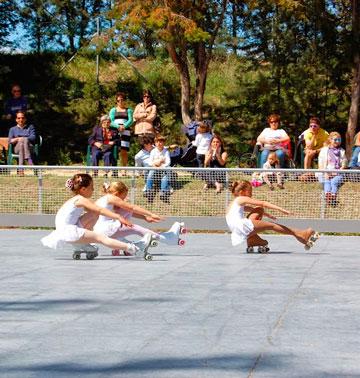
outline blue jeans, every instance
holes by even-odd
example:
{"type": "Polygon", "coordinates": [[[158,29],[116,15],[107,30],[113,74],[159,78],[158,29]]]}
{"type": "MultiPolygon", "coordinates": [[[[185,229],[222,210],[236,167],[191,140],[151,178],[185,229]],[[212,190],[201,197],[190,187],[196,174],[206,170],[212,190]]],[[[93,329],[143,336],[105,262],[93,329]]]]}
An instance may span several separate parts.
{"type": "Polygon", "coordinates": [[[150,190],[153,189],[154,183],[160,181],[160,187],[161,191],[167,192],[171,190],[170,189],[168,174],[166,171],[156,170],[150,170],[146,182],[146,190],[150,190]]]}
{"type": "Polygon", "coordinates": [[[286,167],[285,166],[285,154],[283,150],[279,149],[275,151],[272,151],[265,149],[262,152],[261,150],[260,161],[260,168],[263,168],[263,165],[266,163],[268,156],[270,152],[275,152],[279,160],[280,166],[282,168],[286,167]]]}
{"type": "Polygon", "coordinates": [[[343,175],[337,175],[329,179],[324,179],[323,184],[325,193],[331,192],[329,193],[335,194],[337,193],[340,186],[343,182],[343,175]]]}
{"type": "Polygon", "coordinates": [[[360,146],[356,146],[353,151],[352,154],[349,166],[351,168],[358,168],[359,166],[358,159],[360,151],[360,146]]]}

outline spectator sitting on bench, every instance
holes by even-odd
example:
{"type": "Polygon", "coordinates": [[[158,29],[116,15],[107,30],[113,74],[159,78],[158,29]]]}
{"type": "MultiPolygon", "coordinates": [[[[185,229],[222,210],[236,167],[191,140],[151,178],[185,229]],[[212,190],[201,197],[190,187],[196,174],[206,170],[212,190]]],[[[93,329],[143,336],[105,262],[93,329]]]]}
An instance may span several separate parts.
{"type": "Polygon", "coordinates": [[[360,132],[359,132],[355,135],[354,142],[354,146],[350,162],[349,167],[349,168],[354,169],[360,169],[360,132]]]}
{"type": "Polygon", "coordinates": [[[8,138],[8,143],[13,145],[15,154],[19,154],[19,165],[24,165],[25,159],[28,165],[33,165],[32,154],[32,150],[36,140],[36,134],[34,126],[31,124],[27,124],[26,115],[24,111],[18,111],[16,114],[16,125],[10,128],[8,138]]]}
{"type": "Polygon", "coordinates": [[[279,128],[280,120],[280,116],[277,114],[271,114],[267,119],[269,127],[265,128],[257,138],[257,142],[262,145],[262,149],[260,159],[260,167],[263,167],[267,160],[270,152],[275,152],[277,156],[280,163],[280,167],[283,168],[285,167],[285,161],[286,153],[284,149],[284,144],[290,141],[290,139],[285,130],[279,128]]]}
{"type": "Polygon", "coordinates": [[[161,170],[161,168],[165,168],[170,166],[170,154],[167,148],[164,147],[166,138],[158,134],[155,139],[155,148],[150,152],[149,163],[150,166],[157,169],[150,170],[146,181],[146,189],[144,195],[148,200],[149,202],[153,202],[155,195],[155,191],[154,187],[155,181],[160,181],[160,199],[165,202],[169,204],[169,198],[171,193],[170,190],[169,176],[167,171],[161,170]]]}
{"type": "Polygon", "coordinates": [[[95,126],[90,137],[89,136],[88,142],[92,149],[91,153],[92,163],[93,166],[99,166],[99,162],[102,158],[104,161],[104,166],[116,166],[116,162],[113,154],[113,150],[115,146],[119,140],[119,135],[117,129],[110,129],[111,121],[109,115],[103,115],[100,119],[100,126],[95,126]]]}
{"type": "Polygon", "coordinates": [[[304,139],[305,145],[304,154],[305,152],[304,161],[304,169],[308,169],[312,168],[313,159],[318,156],[321,149],[327,141],[329,135],[327,131],[326,131],[320,127],[320,119],[315,117],[310,118],[309,127],[304,133],[304,139]]]}

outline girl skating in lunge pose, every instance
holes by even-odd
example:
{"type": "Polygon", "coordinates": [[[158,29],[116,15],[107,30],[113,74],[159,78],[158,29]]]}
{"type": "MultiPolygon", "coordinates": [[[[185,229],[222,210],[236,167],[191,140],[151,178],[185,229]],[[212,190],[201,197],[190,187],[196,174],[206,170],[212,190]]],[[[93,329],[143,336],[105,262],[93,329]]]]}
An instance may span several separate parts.
{"type": "Polygon", "coordinates": [[[141,255],[145,256],[151,240],[151,234],[147,234],[139,241],[135,243],[126,243],[113,239],[102,233],[91,231],[99,215],[111,218],[128,227],[132,227],[131,222],[127,220],[120,215],[105,208],[96,205],[90,198],[94,190],[92,177],[87,174],[75,174],[72,178],[67,180],[65,187],[72,191],[74,196],[64,203],[57,213],[55,220],[56,229],[47,236],[41,239],[42,245],[55,249],[61,248],[68,243],[76,245],[76,250],[73,257],[79,260],[81,251],[85,253],[88,259],[92,259],[97,256],[98,248],[91,243],[98,243],[103,245],[112,249],[121,249],[126,251],[132,255],[141,255]]]}
{"type": "MultiPolygon", "coordinates": [[[[168,232],[161,233],[157,233],[134,223],[130,228],[120,222],[105,215],[101,215],[98,219],[94,227],[95,231],[106,235],[115,239],[123,239],[130,235],[136,235],[143,236],[149,233],[152,235],[153,242],[157,240],[169,245],[184,244],[179,239],[179,234],[184,231],[184,224],[180,222],[175,222],[168,232]]],[[[103,188],[104,196],[100,197],[96,202],[97,205],[117,213],[129,221],[132,216],[144,219],[148,222],[158,222],[163,219],[158,215],[147,210],[139,206],[130,203],[126,201],[128,193],[128,187],[122,182],[114,182],[110,183],[104,183],[103,188]]],[[[119,248],[113,249],[112,254],[116,256],[120,254],[119,248]]],[[[123,254],[128,255],[127,251],[124,249],[123,254]]]]}
{"type": "Polygon", "coordinates": [[[283,234],[292,235],[301,243],[305,245],[305,249],[311,248],[319,236],[312,228],[302,229],[298,229],[287,227],[283,225],[262,220],[264,215],[272,219],[277,219],[264,211],[265,208],[277,210],[287,215],[290,214],[287,210],[266,201],[257,200],[252,198],[252,187],[249,181],[243,181],[235,181],[231,186],[231,191],[235,198],[228,208],[226,216],[226,221],[232,233],[231,238],[233,246],[239,245],[247,239],[247,252],[252,252],[255,246],[259,246],[259,252],[269,252],[268,242],[260,237],[258,233],[268,230],[283,234]],[[250,212],[246,218],[245,211],[250,212]]]}

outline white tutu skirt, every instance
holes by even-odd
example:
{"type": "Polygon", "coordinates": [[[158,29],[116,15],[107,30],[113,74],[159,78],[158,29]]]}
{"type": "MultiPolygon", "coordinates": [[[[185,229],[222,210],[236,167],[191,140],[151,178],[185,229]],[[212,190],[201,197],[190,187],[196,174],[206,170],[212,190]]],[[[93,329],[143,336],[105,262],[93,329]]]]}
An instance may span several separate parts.
{"type": "Polygon", "coordinates": [[[251,220],[247,218],[245,218],[240,221],[238,221],[233,225],[229,225],[231,232],[232,230],[231,237],[231,241],[233,246],[236,246],[244,242],[247,238],[250,233],[254,230],[254,226],[251,220]]]}
{"type": "Polygon", "coordinates": [[[93,230],[97,233],[100,233],[110,237],[116,233],[121,227],[122,226],[119,220],[116,220],[110,219],[105,221],[96,223],[93,230]]]}
{"type": "Polygon", "coordinates": [[[68,243],[72,243],[80,240],[83,236],[85,232],[85,229],[74,225],[68,225],[60,229],[56,229],[48,235],[42,238],[41,241],[44,246],[54,249],[59,249],[64,247],[68,243]]]}

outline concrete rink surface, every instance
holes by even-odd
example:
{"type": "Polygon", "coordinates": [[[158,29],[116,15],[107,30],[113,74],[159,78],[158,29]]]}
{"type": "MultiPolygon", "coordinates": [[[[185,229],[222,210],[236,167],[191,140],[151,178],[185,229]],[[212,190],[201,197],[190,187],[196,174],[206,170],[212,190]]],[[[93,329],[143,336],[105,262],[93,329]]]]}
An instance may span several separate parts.
{"type": "Polygon", "coordinates": [[[271,252],[267,254],[246,254],[243,246],[232,248],[229,234],[187,234],[185,247],[159,245],[151,250],[155,258],[150,262],[130,257],[113,257],[108,249],[101,248],[99,257],[92,261],[72,259],[71,248],[55,251],[42,247],[39,239],[49,231],[20,230],[0,230],[1,246],[0,287],[0,377],[229,377],[360,377],[360,263],[360,237],[322,236],[308,253],[295,239],[287,236],[264,235],[270,242],[271,252]]]}

